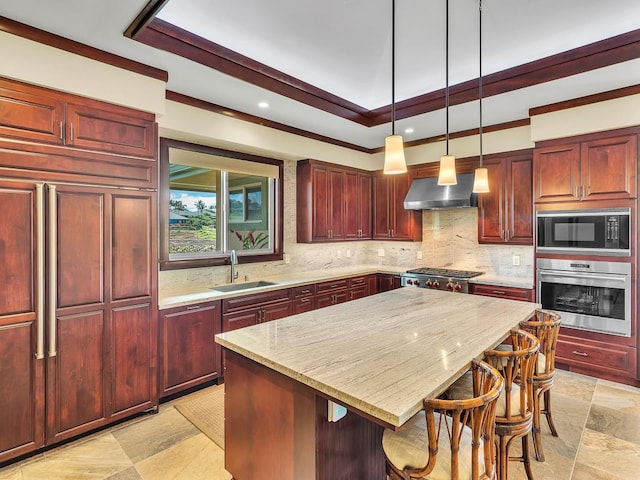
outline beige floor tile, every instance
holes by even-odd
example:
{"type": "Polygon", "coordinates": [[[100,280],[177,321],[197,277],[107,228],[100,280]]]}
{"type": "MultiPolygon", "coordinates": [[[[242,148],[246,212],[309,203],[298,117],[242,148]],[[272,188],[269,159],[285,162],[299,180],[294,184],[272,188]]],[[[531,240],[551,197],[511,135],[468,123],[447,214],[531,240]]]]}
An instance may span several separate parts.
{"type": "Polygon", "coordinates": [[[184,479],[195,480],[231,480],[231,475],[224,470],[224,452],[207,437],[203,434],[199,434],[193,437],[188,438],[166,450],[159,453],[136,464],[136,468],[144,480],[180,480],[184,479]]]}
{"type": "Polygon", "coordinates": [[[153,455],[201,432],[174,408],[162,408],[158,414],[150,415],[137,423],[112,431],[113,435],[134,464],[153,455]]]}
{"type": "MultiPolygon", "coordinates": [[[[537,462],[533,456],[533,450],[531,445],[531,451],[532,455],[531,460],[532,469],[535,480],[570,480],[573,463],[573,458],[569,458],[552,453],[546,453],[546,462],[537,462]]],[[[524,466],[522,463],[510,462],[508,469],[509,476],[509,480],[527,480],[524,466]]]]}
{"type": "Polygon", "coordinates": [[[571,480],[629,480],[628,478],[615,475],[610,472],[605,471],[594,468],[580,463],[576,463],[571,480]]]}
{"type": "Polygon", "coordinates": [[[597,382],[597,379],[588,376],[572,373],[556,369],[554,384],[553,388],[553,393],[562,394],[575,399],[584,401],[591,402],[597,382]]]}
{"type": "Polygon", "coordinates": [[[117,473],[104,480],[142,480],[142,478],[134,466],[133,466],[125,470],[117,473]]]}
{"type": "Polygon", "coordinates": [[[621,412],[634,415],[640,417],[640,389],[628,386],[600,380],[596,387],[593,398],[593,403],[599,405],[621,412]]]}
{"type": "Polygon", "coordinates": [[[580,449],[576,458],[576,462],[617,476],[624,479],[630,479],[637,478],[640,471],[640,445],[597,432],[589,429],[585,429],[580,449]]]}
{"type": "Polygon", "coordinates": [[[588,420],[586,425],[589,429],[624,440],[635,443],[640,445],[640,411],[637,415],[628,413],[624,409],[618,410],[602,406],[594,403],[591,408],[588,420]]]}
{"type": "Polygon", "coordinates": [[[51,451],[40,461],[27,464],[22,467],[22,480],[102,480],[132,466],[132,463],[118,443],[109,432],[100,436],[92,438],[86,441],[70,444],[51,451]]]}
{"type": "Polygon", "coordinates": [[[22,480],[21,466],[9,466],[4,468],[0,468],[0,480],[22,480]]]}

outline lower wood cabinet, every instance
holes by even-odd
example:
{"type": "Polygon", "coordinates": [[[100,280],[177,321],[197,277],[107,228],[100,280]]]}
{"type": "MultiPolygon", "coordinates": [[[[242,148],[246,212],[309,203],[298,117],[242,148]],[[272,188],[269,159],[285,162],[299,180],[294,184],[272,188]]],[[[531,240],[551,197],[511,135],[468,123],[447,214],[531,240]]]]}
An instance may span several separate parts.
{"type": "Polygon", "coordinates": [[[323,282],[316,284],[316,308],[320,308],[345,302],[349,300],[349,279],[340,279],[332,281],[323,282]]]}
{"type": "Polygon", "coordinates": [[[221,376],[221,348],[214,340],[214,336],[222,331],[221,301],[200,304],[174,308],[161,312],[160,321],[160,363],[161,367],[160,386],[160,398],[165,397],[184,390],[215,379],[221,376]]]}
{"type": "Polygon", "coordinates": [[[625,383],[630,383],[629,379],[637,379],[637,349],[631,346],[615,344],[573,336],[573,330],[562,327],[556,350],[556,364],[559,368],[563,368],[574,372],[625,383]]]}
{"type": "Polygon", "coordinates": [[[392,290],[401,287],[401,278],[399,275],[391,274],[377,274],[377,286],[378,292],[383,292],[392,290]]]}
{"type": "Polygon", "coordinates": [[[316,308],[315,294],[316,290],[315,284],[306,285],[292,288],[292,314],[298,314],[313,310],[316,308]]]}
{"type": "Polygon", "coordinates": [[[489,284],[483,284],[469,283],[469,293],[479,295],[516,300],[531,302],[535,302],[535,292],[533,289],[529,289],[513,287],[488,285],[489,284]]]}
{"type": "Polygon", "coordinates": [[[285,317],[292,314],[292,306],[290,296],[290,289],[282,289],[262,293],[250,294],[222,300],[223,324],[223,331],[229,331],[285,317]]]}

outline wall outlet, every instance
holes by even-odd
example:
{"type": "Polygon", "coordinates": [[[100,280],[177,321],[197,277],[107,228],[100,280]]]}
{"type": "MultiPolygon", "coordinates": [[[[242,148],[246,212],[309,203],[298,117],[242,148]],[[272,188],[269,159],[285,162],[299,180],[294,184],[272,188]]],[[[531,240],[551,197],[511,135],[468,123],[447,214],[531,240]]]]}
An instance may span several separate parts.
{"type": "Polygon", "coordinates": [[[336,258],[340,259],[342,258],[342,254],[341,250],[337,250],[336,257],[336,258]]]}
{"type": "Polygon", "coordinates": [[[286,253],[284,253],[283,256],[283,260],[285,264],[289,264],[290,262],[290,255],[286,253]]]}
{"type": "Polygon", "coordinates": [[[378,256],[380,257],[384,257],[385,255],[385,250],[381,248],[379,249],[378,250],[378,256]]]}
{"type": "Polygon", "coordinates": [[[520,256],[518,255],[513,255],[512,260],[512,264],[515,266],[519,266],[520,264],[520,256]]]}
{"type": "Polygon", "coordinates": [[[423,258],[423,254],[421,250],[420,250],[416,252],[416,257],[419,261],[420,260],[423,258]]]}
{"type": "Polygon", "coordinates": [[[346,252],[346,257],[349,258],[352,256],[352,253],[350,249],[347,249],[346,252]]]}

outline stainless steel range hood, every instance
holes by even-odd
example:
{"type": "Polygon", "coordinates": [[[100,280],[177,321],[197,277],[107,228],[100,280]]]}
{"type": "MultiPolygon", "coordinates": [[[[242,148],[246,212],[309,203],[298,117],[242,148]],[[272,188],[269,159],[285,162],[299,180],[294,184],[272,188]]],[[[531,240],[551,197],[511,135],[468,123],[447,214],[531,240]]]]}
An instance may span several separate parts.
{"type": "Polygon", "coordinates": [[[477,194],[472,193],[474,178],[474,174],[471,173],[467,174],[462,174],[457,176],[458,185],[448,186],[441,186],[437,185],[437,178],[422,178],[413,180],[404,202],[405,209],[414,210],[430,210],[460,208],[477,206],[477,194]]]}

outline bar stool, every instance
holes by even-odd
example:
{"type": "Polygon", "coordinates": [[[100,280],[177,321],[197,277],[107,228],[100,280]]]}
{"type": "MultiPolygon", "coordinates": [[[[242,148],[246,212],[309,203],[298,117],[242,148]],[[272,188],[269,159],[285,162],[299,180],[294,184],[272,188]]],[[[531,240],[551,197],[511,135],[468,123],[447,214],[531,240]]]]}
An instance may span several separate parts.
{"type": "Polygon", "coordinates": [[[541,414],[545,415],[549,427],[553,436],[558,436],[552,417],[551,408],[551,388],[554,382],[555,366],[555,355],[561,320],[560,315],[554,312],[538,309],[532,319],[520,323],[520,328],[529,332],[536,336],[540,343],[538,359],[534,366],[532,381],[534,400],[534,414],[532,432],[536,460],[541,461],[545,460],[542,443],[541,428],[541,414]]]}
{"type": "MultiPolygon", "coordinates": [[[[497,479],[502,480],[508,479],[508,464],[510,460],[523,462],[528,480],[533,480],[533,474],[530,466],[528,436],[532,429],[534,408],[532,381],[533,370],[539,347],[539,340],[529,332],[519,329],[512,329],[510,334],[511,348],[503,350],[488,350],[484,352],[484,360],[498,370],[504,379],[504,389],[497,403],[495,433],[497,437],[498,448],[497,455],[497,479]],[[522,457],[510,457],[509,452],[512,442],[518,438],[522,438],[522,457]]],[[[471,389],[469,378],[465,375],[451,386],[447,392],[447,396],[457,398],[463,398],[470,395],[471,389]]]]}
{"type": "Polygon", "coordinates": [[[428,398],[423,401],[424,408],[397,430],[385,429],[382,442],[386,463],[387,478],[391,480],[426,479],[495,480],[495,445],[494,438],[495,414],[497,401],[503,389],[503,380],[498,371],[486,363],[475,359],[469,372],[472,389],[471,399],[452,399],[428,398]]]}

